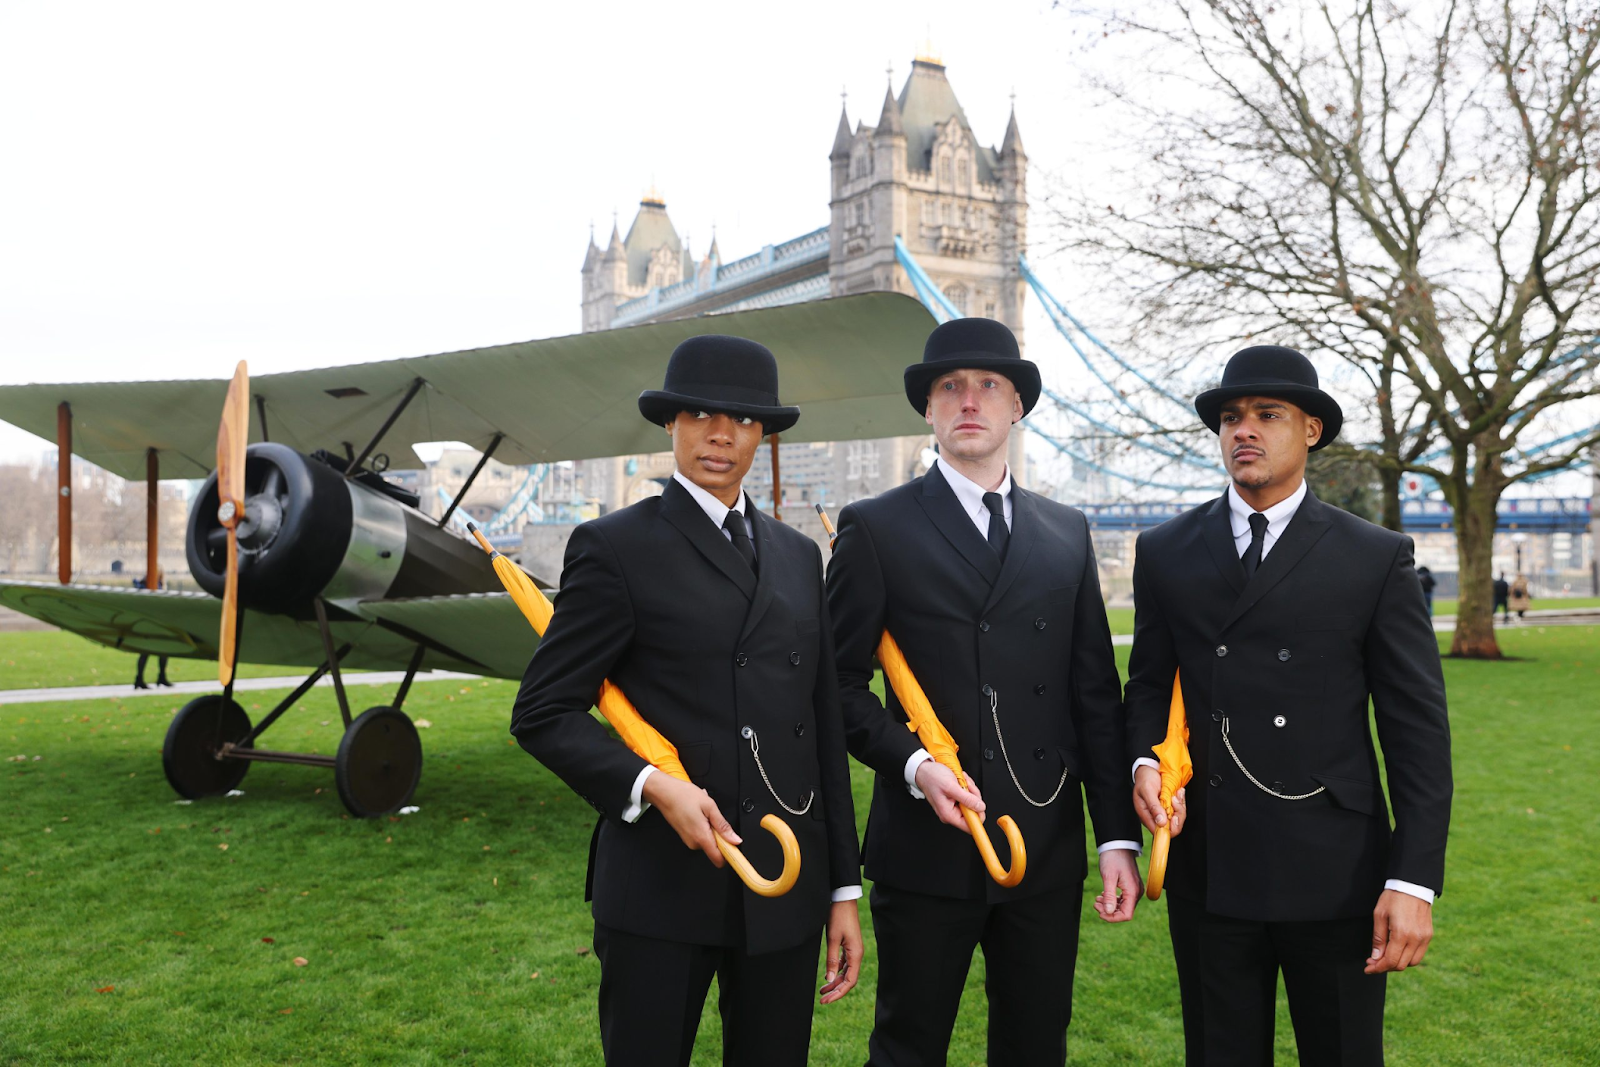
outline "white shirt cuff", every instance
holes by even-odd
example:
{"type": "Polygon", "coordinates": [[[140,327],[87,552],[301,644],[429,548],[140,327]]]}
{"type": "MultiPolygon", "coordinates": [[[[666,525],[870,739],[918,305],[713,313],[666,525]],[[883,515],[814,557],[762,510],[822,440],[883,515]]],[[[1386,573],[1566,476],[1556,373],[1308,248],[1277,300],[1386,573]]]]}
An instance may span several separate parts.
{"type": "Polygon", "coordinates": [[[1102,854],[1110,850],[1119,849],[1129,850],[1136,855],[1142,854],[1142,847],[1141,843],[1128,840],[1112,840],[1097,846],[1097,853],[1102,854]]]}
{"type": "Polygon", "coordinates": [[[861,885],[853,885],[836,888],[832,894],[832,901],[836,903],[856,900],[863,896],[863,890],[861,885]]]}
{"type": "Polygon", "coordinates": [[[1385,882],[1384,889],[1398,891],[1421,899],[1430,904],[1434,903],[1436,894],[1432,889],[1412,883],[1396,879],[1390,879],[1385,882]]]}
{"type": "Polygon", "coordinates": [[[643,800],[642,791],[645,781],[657,768],[647,764],[641,771],[633,784],[630,794],[630,804],[623,812],[620,817],[623,822],[633,824],[652,806],[643,800]]]}
{"type": "Polygon", "coordinates": [[[1159,772],[1160,766],[1159,762],[1151,758],[1145,757],[1141,757],[1134,761],[1131,772],[1136,779],[1136,771],[1142,766],[1148,766],[1159,772]]]}
{"type": "Polygon", "coordinates": [[[924,748],[919,747],[908,760],[904,769],[904,779],[909,792],[916,799],[925,799],[925,795],[917,786],[915,782],[916,771],[924,761],[932,759],[931,754],[924,748]]]}

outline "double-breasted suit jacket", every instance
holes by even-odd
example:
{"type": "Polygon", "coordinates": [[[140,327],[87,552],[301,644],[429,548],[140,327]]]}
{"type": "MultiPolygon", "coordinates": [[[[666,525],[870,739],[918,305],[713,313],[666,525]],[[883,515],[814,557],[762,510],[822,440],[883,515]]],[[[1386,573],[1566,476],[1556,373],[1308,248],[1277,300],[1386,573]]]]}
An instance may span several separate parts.
{"type": "Polygon", "coordinates": [[[581,525],[570,539],[553,619],[528,668],[514,710],[512,731],[521,745],[590,802],[601,816],[590,852],[589,890],[596,922],[621,931],[676,942],[743,947],[753,954],[797,945],[822,930],[834,888],[858,884],[860,866],[820,552],[811,540],[759,513],[746,501],[758,562],[756,575],[685,489],[674,480],[662,495],[581,525]],[[703,854],[688,849],[658,810],[649,809],[634,824],[621,821],[634,783],[646,764],[589,713],[602,679],[611,678],[648,721],[675,745],[692,782],[705,788],[742,838],[744,854],[769,877],[783,865],[776,839],[758,826],[763,816],[774,813],[794,830],[802,858],[799,880],[788,894],[768,900],[748,891],[730,868],[716,869],[703,854]],[[774,793],[803,816],[784,811],[774,793]],[[751,741],[772,786],[765,784],[751,741]]]}
{"type": "MultiPolygon", "coordinates": [[[[837,548],[828,570],[828,596],[836,634],[841,693],[851,753],[877,772],[864,850],[868,877],[928,895],[999,902],[1062,887],[1086,877],[1082,787],[1099,841],[1137,839],[1139,828],[1129,803],[1128,767],[1123,755],[1119,682],[1086,521],[1080,512],[1012,486],[1012,530],[1004,563],[979,533],[936,465],[926,476],[841,511],[837,548]],[[982,790],[990,826],[1002,813],[1014,817],[1027,845],[1028,871],[1020,885],[1006,890],[989,879],[966,833],[941,823],[905,786],[905,764],[921,745],[891,689],[886,710],[870,690],[877,644],[885,627],[895,638],[938,715],[958,743],[960,764],[982,790]],[[1060,793],[1053,803],[1038,808],[1023,798],[1017,784],[1038,802],[1060,793]]],[[[1006,845],[996,830],[996,851],[1006,861],[1006,845]]]]}
{"type": "Polygon", "coordinates": [[[1441,890],[1452,785],[1445,694],[1436,641],[1414,569],[1411,540],[1321,502],[1309,492],[1253,576],[1247,579],[1233,538],[1226,495],[1140,535],[1135,569],[1136,629],[1126,693],[1130,759],[1149,756],[1166,731],[1174,671],[1180,668],[1194,766],[1185,827],[1171,845],[1167,887],[1218,915],[1268,922],[1353,918],[1370,913],[1387,878],[1441,890]],[[1395,824],[1392,831],[1369,725],[1369,697],[1386,761],[1395,824]]]}

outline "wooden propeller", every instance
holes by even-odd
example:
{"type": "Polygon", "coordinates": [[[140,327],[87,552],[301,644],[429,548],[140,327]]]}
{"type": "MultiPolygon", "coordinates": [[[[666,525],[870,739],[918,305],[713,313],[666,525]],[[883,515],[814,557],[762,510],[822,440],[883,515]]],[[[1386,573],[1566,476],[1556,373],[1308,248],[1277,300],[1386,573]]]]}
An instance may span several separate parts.
{"type": "Polygon", "coordinates": [[[237,524],[244,515],[245,469],[249,412],[249,381],[246,361],[239,361],[228,389],[219,426],[216,463],[218,502],[218,521],[227,531],[227,564],[220,626],[218,666],[220,684],[227,686],[232,679],[236,654],[238,558],[237,524]]]}

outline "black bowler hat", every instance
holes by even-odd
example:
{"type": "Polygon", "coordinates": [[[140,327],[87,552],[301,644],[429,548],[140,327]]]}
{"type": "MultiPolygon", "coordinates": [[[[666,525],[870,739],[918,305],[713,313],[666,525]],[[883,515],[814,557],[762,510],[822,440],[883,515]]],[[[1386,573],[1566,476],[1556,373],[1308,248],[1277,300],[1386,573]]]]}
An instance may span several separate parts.
{"type": "Polygon", "coordinates": [[[1261,396],[1287,400],[1323,422],[1322,435],[1309,451],[1315,451],[1334,441],[1342,425],[1343,413],[1337,402],[1318,387],[1318,375],[1312,362],[1300,352],[1285,347],[1268,345],[1251,347],[1238,352],[1228,362],[1219,386],[1201,393],[1195,400],[1194,406],[1205,425],[1215,433],[1220,433],[1221,404],[1227,400],[1245,396],[1261,396]]]}
{"type": "Polygon", "coordinates": [[[764,346],[748,339],[724,335],[705,335],[688,338],[677,346],[669,360],[662,389],[642,391],[637,404],[642,415],[657,426],[672,423],[679,412],[699,410],[753,418],[761,423],[765,434],[781,433],[794,425],[800,416],[799,407],[779,405],[776,357],[764,346]]]}
{"type": "Polygon", "coordinates": [[[906,396],[918,414],[926,414],[930,387],[935,379],[954,370],[967,369],[993,370],[1009,378],[1021,396],[1025,416],[1035,404],[1042,389],[1037,365],[1021,358],[1015,335],[1003,323],[983,317],[956,318],[940,325],[927,337],[922,362],[906,367],[904,374],[906,396]]]}

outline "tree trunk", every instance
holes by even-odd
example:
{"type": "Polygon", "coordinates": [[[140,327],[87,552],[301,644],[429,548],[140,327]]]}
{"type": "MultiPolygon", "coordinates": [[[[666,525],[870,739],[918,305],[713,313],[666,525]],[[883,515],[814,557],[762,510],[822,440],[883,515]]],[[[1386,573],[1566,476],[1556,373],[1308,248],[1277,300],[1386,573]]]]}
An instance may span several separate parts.
{"type": "Polygon", "coordinates": [[[1482,483],[1459,485],[1453,495],[1458,554],[1459,602],[1456,627],[1451,647],[1450,655],[1469,658],[1498,659],[1502,657],[1493,628],[1493,588],[1492,558],[1498,491],[1482,483]]]}
{"type": "Polygon", "coordinates": [[[1381,523],[1385,528],[1402,533],[1402,523],[1400,493],[1402,473],[1380,465],[1378,469],[1380,484],[1381,523]]]}

